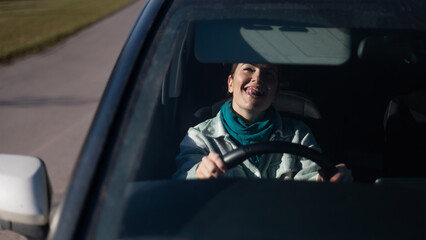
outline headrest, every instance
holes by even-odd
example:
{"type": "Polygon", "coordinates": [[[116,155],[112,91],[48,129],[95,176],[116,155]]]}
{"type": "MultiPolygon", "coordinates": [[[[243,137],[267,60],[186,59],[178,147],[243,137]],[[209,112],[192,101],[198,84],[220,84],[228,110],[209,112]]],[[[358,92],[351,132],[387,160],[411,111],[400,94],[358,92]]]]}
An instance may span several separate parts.
{"type": "Polygon", "coordinates": [[[372,36],[364,38],[360,43],[358,47],[358,57],[362,60],[369,63],[379,64],[387,64],[410,65],[418,63],[418,54],[415,50],[416,41],[406,36],[396,36],[386,35],[384,36],[372,36]]]}
{"type": "Polygon", "coordinates": [[[274,106],[278,112],[289,113],[296,116],[308,118],[318,119],[322,118],[315,104],[309,97],[304,94],[300,92],[290,91],[281,91],[277,99],[274,104],[274,106]]]}
{"type": "Polygon", "coordinates": [[[388,121],[392,118],[398,117],[399,118],[403,118],[407,121],[414,123],[426,123],[426,91],[422,90],[418,90],[409,94],[396,97],[390,101],[386,110],[384,122],[384,127],[386,131],[388,128],[388,121]]]}
{"type": "MultiPolygon", "coordinates": [[[[276,100],[274,104],[273,104],[277,111],[284,115],[288,115],[298,117],[317,119],[322,118],[316,106],[312,100],[308,97],[302,93],[293,91],[280,91],[279,95],[276,100]]],[[[214,117],[219,111],[221,106],[224,104],[227,99],[223,99],[210,106],[204,107],[198,110],[194,115],[197,119],[203,120],[214,117]]]]}

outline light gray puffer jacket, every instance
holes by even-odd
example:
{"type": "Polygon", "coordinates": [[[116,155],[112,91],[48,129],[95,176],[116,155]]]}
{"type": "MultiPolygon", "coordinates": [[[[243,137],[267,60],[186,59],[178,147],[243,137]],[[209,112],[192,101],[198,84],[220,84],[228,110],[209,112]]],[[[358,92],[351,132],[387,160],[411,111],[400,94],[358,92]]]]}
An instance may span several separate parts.
{"type": "MultiPolygon", "coordinates": [[[[221,121],[219,112],[216,117],[207,120],[189,129],[187,134],[182,141],[180,145],[180,152],[176,159],[178,171],[174,174],[174,178],[191,179],[195,179],[195,171],[199,164],[203,156],[207,155],[211,152],[216,152],[222,155],[237,148],[237,145],[231,140],[230,136],[226,131],[221,121]]],[[[258,168],[247,159],[241,164],[229,170],[224,177],[239,178],[273,178],[285,180],[317,180],[319,165],[308,159],[302,157],[289,154],[263,154],[258,168]]],[[[281,125],[271,136],[270,141],[285,141],[299,144],[321,151],[308,126],[302,122],[292,119],[284,118],[281,125]]]]}

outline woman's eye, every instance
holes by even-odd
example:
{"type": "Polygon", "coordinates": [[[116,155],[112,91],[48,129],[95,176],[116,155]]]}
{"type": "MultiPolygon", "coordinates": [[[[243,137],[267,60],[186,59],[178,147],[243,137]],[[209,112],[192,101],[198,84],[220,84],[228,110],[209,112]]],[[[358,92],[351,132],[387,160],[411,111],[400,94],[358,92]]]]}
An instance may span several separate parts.
{"type": "Polygon", "coordinates": [[[255,70],[251,68],[245,68],[243,70],[248,72],[252,72],[255,70]]]}

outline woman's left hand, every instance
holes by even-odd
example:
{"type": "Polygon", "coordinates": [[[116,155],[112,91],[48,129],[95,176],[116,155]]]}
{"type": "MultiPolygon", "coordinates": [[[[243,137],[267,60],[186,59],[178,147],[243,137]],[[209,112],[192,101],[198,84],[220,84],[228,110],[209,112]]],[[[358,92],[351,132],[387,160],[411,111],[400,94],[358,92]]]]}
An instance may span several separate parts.
{"type": "MultiPolygon", "coordinates": [[[[329,182],[352,182],[353,180],[352,174],[351,170],[347,168],[345,164],[341,163],[336,165],[337,170],[338,170],[336,174],[335,174],[330,178],[329,182]]],[[[323,177],[323,173],[320,169],[318,172],[319,172],[318,181],[325,181],[323,177]]]]}

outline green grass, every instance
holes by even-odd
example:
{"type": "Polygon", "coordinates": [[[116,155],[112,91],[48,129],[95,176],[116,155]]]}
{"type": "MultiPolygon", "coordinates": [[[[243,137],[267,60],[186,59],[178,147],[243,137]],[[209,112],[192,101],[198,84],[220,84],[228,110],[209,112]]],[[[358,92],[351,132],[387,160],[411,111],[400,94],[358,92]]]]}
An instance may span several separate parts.
{"type": "Polygon", "coordinates": [[[26,54],[40,51],[60,41],[95,22],[105,17],[119,9],[135,1],[136,0],[0,0],[0,62],[9,62],[15,58],[26,54]]]}

